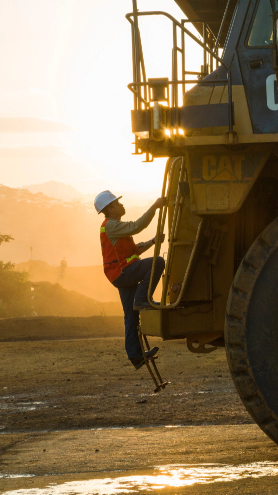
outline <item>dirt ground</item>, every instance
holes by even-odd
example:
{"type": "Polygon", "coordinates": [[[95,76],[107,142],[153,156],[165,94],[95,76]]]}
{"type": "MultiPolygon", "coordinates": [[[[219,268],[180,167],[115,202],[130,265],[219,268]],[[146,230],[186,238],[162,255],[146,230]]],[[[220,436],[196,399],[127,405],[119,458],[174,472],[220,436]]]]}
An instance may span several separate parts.
{"type": "Polygon", "coordinates": [[[75,430],[52,432],[10,434],[10,444],[1,454],[0,491],[4,495],[139,495],[153,495],[158,493],[162,495],[278,495],[278,459],[277,446],[255,425],[221,426],[206,426],[127,428],[75,430]],[[1,477],[1,471],[7,474],[1,477]]]}
{"type": "Polygon", "coordinates": [[[100,324],[95,325],[90,338],[85,328],[74,330],[77,321],[71,319],[68,330],[55,320],[48,332],[46,320],[40,325],[14,322],[12,338],[8,334],[7,326],[1,326],[0,339],[0,493],[9,494],[59,495],[96,493],[100,495],[130,493],[158,493],[153,484],[159,482],[159,470],[169,471],[165,489],[158,489],[162,495],[185,494],[276,494],[278,466],[277,445],[270,441],[253,422],[239,399],[231,379],[224,350],[220,349],[207,355],[189,353],[184,340],[170,341],[150,338],[150,346],[156,345],[160,348],[156,362],[163,378],[170,382],[160,393],[154,393],[154,385],[145,366],[136,372],[126,357],[119,321],[115,327],[111,322],[106,327],[106,337],[100,337],[100,324]],[[193,490],[187,484],[196,483],[193,490]]]}
{"type": "Polygon", "coordinates": [[[236,392],[229,373],[224,350],[220,349],[208,355],[191,354],[183,340],[164,342],[160,339],[150,338],[150,344],[159,346],[159,357],[156,361],[163,379],[169,381],[167,387],[159,393],[154,394],[154,386],[146,368],[135,371],[127,359],[124,350],[124,339],[119,337],[104,338],[7,342],[1,343],[0,372],[0,426],[1,432],[16,432],[66,430],[73,428],[84,428],[141,425],[166,425],[243,424],[252,422],[236,392]]]}

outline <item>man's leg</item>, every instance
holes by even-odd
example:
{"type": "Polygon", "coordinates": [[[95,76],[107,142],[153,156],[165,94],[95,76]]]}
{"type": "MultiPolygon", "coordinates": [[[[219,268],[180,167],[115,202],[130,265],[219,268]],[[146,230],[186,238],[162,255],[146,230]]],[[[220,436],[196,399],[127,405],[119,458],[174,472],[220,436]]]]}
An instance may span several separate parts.
{"type": "MultiPolygon", "coordinates": [[[[125,345],[128,358],[131,359],[137,370],[141,366],[136,361],[142,356],[142,352],[138,335],[139,315],[139,311],[133,309],[134,298],[137,298],[138,289],[140,286],[139,295],[144,303],[147,299],[147,295],[151,272],[153,258],[149,258],[142,260],[138,260],[124,269],[121,274],[112,284],[117,288],[118,288],[125,316],[125,345]]],[[[153,293],[158,283],[165,266],[164,258],[158,257],[156,261],[155,273],[152,286],[152,293],[153,293]]],[[[158,351],[157,347],[145,353],[147,357],[151,357],[158,351]]]]}
{"type": "MultiPolygon", "coordinates": [[[[135,286],[123,288],[118,288],[124,312],[125,330],[125,348],[129,359],[134,366],[136,370],[140,369],[144,363],[143,356],[138,334],[139,318],[139,311],[133,310],[133,304],[134,296],[137,288],[137,284],[135,286]]],[[[151,350],[145,352],[145,357],[148,358],[152,357],[158,352],[159,348],[154,346],[151,350]]]]}
{"type": "MultiPolygon", "coordinates": [[[[138,285],[136,290],[134,300],[140,302],[146,302],[147,300],[148,289],[150,281],[151,275],[152,266],[153,258],[148,258],[141,261],[141,266],[139,267],[138,274],[141,280],[138,285]]],[[[150,294],[152,298],[152,296],[164,270],[165,266],[165,260],[161,257],[157,257],[155,267],[155,271],[154,273],[152,286],[150,294]]]]}
{"type": "MultiPolygon", "coordinates": [[[[151,273],[153,258],[148,258],[136,261],[130,265],[124,268],[121,274],[112,284],[119,289],[129,287],[138,286],[135,293],[135,299],[146,300],[151,273]]],[[[161,257],[157,257],[156,261],[155,270],[152,287],[151,294],[152,295],[157,285],[165,267],[165,260],[161,257]]]]}
{"type": "Polygon", "coordinates": [[[138,335],[139,317],[139,311],[133,311],[133,302],[135,293],[137,288],[137,284],[133,286],[129,287],[118,288],[124,312],[125,332],[125,347],[128,358],[131,359],[136,358],[142,356],[142,352],[140,344],[138,335]]]}

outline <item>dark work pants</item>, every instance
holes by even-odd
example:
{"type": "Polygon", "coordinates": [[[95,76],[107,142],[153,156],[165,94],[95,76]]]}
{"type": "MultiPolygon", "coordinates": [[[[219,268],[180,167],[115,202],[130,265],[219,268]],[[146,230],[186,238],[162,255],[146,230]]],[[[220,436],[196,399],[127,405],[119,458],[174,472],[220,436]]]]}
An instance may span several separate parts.
{"type": "MultiPolygon", "coordinates": [[[[113,283],[114,286],[118,288],[124,312],[125,330],[125,348],[129,359],[142,356],[142,352],[138,336],[139,311],[133,311],[133,301],[147,301],[148,286],[149,286],[153,258],[145,258],[147,259],[137,260],[135,262],[123,269],[121,274],[113,283]]],[[[152,295],[157,285],[165,267],[165,263],[163,257],[157,257],[152,289],[150,294],[152,295]]]]}

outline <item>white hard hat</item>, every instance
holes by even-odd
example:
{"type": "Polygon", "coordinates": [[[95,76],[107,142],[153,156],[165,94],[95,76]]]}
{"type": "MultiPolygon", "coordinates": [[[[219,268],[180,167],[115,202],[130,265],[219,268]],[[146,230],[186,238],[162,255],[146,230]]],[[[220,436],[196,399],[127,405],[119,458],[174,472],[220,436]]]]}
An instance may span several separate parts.
{"type": "Polygon", "coordinates": [[[108,205],[114,201],[118,199],[122,198],[122,196],[117,197],[108,190],[102,192],[97,195],[94,201],[94,205],[96,209],[97,212],[99,213],[108,205]]]}

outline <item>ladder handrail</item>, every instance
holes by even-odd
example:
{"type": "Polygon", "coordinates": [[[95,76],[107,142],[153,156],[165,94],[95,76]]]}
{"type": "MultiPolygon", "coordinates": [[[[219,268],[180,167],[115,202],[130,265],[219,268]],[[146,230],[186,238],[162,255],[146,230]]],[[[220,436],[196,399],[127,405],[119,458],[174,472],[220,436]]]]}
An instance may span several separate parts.
{"type": "MultiPolygon", "coordinates": [[[[150,279],[147,297],[148,297],[148,301],[153,308],[158,307],[152,303],[151,296],[151,289],[153,281],[154,275],[155,270],[156,260],[160,253],[160,249],[161,245],[160,240],[160,233],[163,233],[166,219],[169,198],[167,193],[166,198],[166,205],[159,210],[159,215],[158,220],[155,246],[150,279]]],[[[165,197],[165,194],[168,177],[168,173],[171,161],[169,157],[166,164],[163,182],[162,189],[161,197],[165,197]]],[[[168,188],[169,190],[169,183],[168,188]]]]}
{"type": "MultiPolygon", "coordinates": [[[[180,218],[180,212],[181,204],[180,200],[181,196],[179,188],[178,187],[175,203],[171,227],[169,235],[169,243],[170,249],[168,253],[166,265],[165,270],[164,280],[164,284],[161,301],[162,301],[162,304],[165,304],[166,298],[166,293],[168,285],[168,280],[170,275],[170,271],[172,260],[173,247],[173,243],[180,218]]],[[[183,157],[175,159],[172,164],[171,175],[174,175],[175,170],[175,166],[178,161],[181,160],[181,167],[180,172],[179,181],[183,180],[185,166],[183,157]]],[[[170,192],[170,186],[169,189],[170,192]]]]}
{"type": "MultiPolygon", "coordinates": [[[[189,280],[193,263],[195,252],[199,243],[199,240],[203,232],[204,220],[201,220],[198,227],[195,241],[190,255],[189,260],[183,279],[180,292],[177,300],[173,303],[168,305],[162,300],[166,298],[167,280],[165,281],[160,305],[154,304],[151,298],[151,290],[155,269],[157,256],[159,256],[161,244],[159,238],[159,234],[164,231],[164,228],[168,205],[169,199],[168,190],[170,193],[172,177],[168,178],[170,163],[172,166],[172,170],[174,170],[174,166],[177,160],[180,160],[181,157],[177,157],[172,163],[170,159],[168,159],[165,170],[161,196],[165,196],[167,181],[168,180],[167,202],[164,208],[160,210],[159,214],[155,247],[150,280],[148,291],[148,301],[151,307],[157,310],[160,309],[174,309],[179,305],[182,299],[184,291],[189,280]]],[[[168,264],[168,270],[169,270],[171,259],[168,264]]],[[[173,229],[175,232],[175,225],[173,229]]]]}

